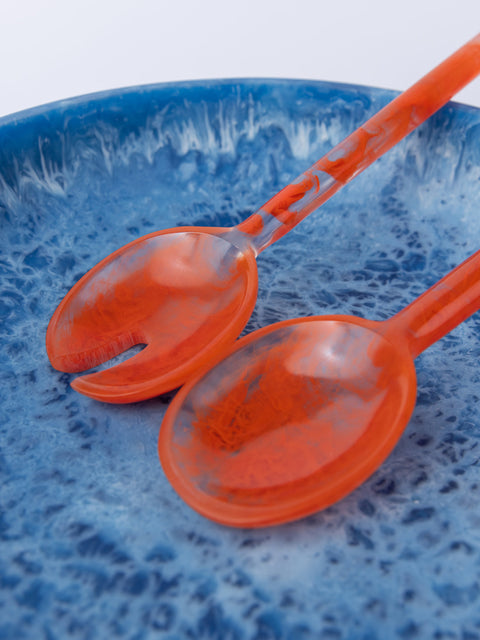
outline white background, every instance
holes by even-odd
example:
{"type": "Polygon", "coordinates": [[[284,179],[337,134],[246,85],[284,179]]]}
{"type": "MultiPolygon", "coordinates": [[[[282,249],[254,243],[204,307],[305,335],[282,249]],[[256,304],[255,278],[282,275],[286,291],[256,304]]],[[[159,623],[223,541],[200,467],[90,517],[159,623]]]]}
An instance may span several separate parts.
{"type": "MultiPolygon", "coordinates": [[[[480,0],[236,0],[81,0],[0,0],[0,116],[55,100],[101,90],[141,84],[192,79],[246,77],[284,77],[340,81],[404,90],[480,30],[480,0]]],[[[480,79],[456,96],[456,100],[480,106],[480,79]]]]}

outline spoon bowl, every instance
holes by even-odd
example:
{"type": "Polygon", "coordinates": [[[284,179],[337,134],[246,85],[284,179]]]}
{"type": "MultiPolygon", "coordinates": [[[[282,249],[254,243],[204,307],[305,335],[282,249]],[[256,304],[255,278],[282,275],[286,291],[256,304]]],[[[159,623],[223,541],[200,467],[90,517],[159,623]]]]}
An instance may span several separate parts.
{"type": "Polygon", "coordinates": [[[232,243],[226,229],[190,227],[151,234],[131,243],[105,259],[83,277],[63,300],[53,316],[47,331],[47,347],[53,366],[63,371],[76,372],[92,368],[134,346],[145,344],[145,348],[134,356],[112,367],[77,378],[72,384],[75,389],[91,397],[108,402],[127,402],[178,386],[204,363],[205,351],[210,361],[237,337],[248,320],[256,301],[258,277],[254,252],[245,245],[242,249],[232,243]]]}
{"type": "Polygon", "coordinates": [[[252,527],[290,520],[325,508],[355,489],[379,466],[392,450],[407,424],[415,404],[416,386],[415,367],[406,343],[395,343],[383,335],[383,324],[346,316],[327,316],[284,321],[256,332],[241,340],[223,361],[199,378],[183,387],[171,404],[160,431],[159,450],[164,470],[182,497],[204,515],[220,523],[252,527]]]}

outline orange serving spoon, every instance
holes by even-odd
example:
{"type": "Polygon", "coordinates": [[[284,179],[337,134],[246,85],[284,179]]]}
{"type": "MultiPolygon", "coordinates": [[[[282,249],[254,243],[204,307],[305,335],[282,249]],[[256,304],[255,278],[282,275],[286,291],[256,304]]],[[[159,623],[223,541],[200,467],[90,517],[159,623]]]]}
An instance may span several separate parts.
{"type": "Polygon", "coordinates": [[[232,526],[257,527],[281,523],[302,517],[329,506],[356,488],[378,468],[394,447],[409,420],[415,404],[416,392],[415,357],[480,308],[480,250],[390,320],[378,322],[342,315],[312,317],[283,321],[249,334],[230,348],[221,362],[181,389],[168,408],[160,430],[159,454],[165,473],[181,497],[198,512],[218,522],[232,526]]]}
{"type": "Polygon", "coordinates": [[[61,371],[78,372],[94,367],[137,344],[147,344],[141,352],[112,367],[76,378],[71,385],[78,391],[99,400],[121,403],[142,400],[178,387],[199,370],[222,355],[223,350],[235,340],[247,322],[256,301],[258,280],[255,257],[264,249],[284,235],[349,181],[392,147],[436,111],[480,72],[480,33],[409,89],[395,99],[242,223],[232,228],[187,227],[164,230],[141,237],[113,253],[88,272],[68,293],[55,311],[47,330],[46,347],[52,365],[61,371]]]}

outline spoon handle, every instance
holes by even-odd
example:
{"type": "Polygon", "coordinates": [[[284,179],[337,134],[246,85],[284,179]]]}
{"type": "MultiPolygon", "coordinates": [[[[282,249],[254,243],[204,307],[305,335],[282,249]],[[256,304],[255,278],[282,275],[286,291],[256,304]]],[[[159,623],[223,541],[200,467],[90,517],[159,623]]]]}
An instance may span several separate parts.
{"type": "Polygon", "coordinates": [[[359,128],[338,144],[334,148],[237,227],[242,232],[251,236],[253,246],[258,253],[283,236],[352,179],[427,119],[480,73],[480,34],[478,34],[416,83],[383,108],[359,128]]]}
{"type": "Polygon", "coordinates": [[[384,322],[385,329],[384,333],[393,337],[403,336],[407,341],[413,359],[427,348],[452,330],[480,308],[480,250],[471,256],[392,318],[384,322]]]}

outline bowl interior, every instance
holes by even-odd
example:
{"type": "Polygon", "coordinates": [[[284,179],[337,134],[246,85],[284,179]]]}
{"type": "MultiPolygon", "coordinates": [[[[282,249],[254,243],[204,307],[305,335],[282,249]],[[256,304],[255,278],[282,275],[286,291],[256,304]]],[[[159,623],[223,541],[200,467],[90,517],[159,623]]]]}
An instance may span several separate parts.
{"type": "MultiPolygon", "coordinates": [[[[60,300],[81,275],[109,253],[137,237],[164,228],[186,225],[228,226],[239,222],[392,98],[394,93],[371,88],[298,81],[249,80],[175,84],[135,88],[65,101],[0,120],[0,333],[1,535],[0,583],[5,597],[0,632],[15,637],[45,633],[130,637],[160,630],[172,637],[238,638],[263,637],[288,638],[347,637],[346,629],[379,638],[408,627],[421,629],[423,637],[458,628],[474,633],[472,612],[479,595],[476,571],[478,516],[476,491],[480,483],[477,448],[480,431],[478,353],[479,321],[475,316],[417,359],[418,402],[410,424],[394,452],[372,478],[335,507],[288,526],[256,531],[226,529],[195,514],[173,491],[159,466],[156,447],[159,426],[172,394],[135,405],[107,406],[76,394],[69,386],[70,376],[51,369],[43,344],[48,321],[60,300]]],[[[340,313],[380,320],[392,315],[475,250],[480,243],[480,114],[476,109],[449,104],[258,259],[259,299],[245,332],[292,317],[340,313]]]]}

